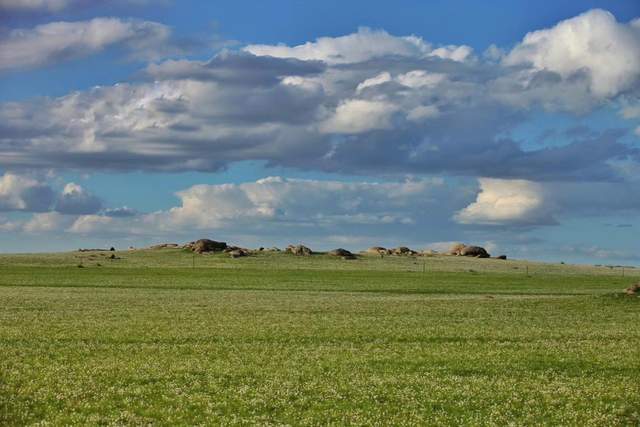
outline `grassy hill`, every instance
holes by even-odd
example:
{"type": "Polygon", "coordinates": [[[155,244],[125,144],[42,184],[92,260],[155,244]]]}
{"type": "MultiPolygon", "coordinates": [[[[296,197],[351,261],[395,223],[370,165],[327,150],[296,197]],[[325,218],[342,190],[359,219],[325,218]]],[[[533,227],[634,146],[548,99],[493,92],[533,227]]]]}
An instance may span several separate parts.
{"type": "Polygon", "coordinates": [[[638,425],[640,414],[640,298],[622,296],[622,289],[640,280],[640,270],[440,256],[428,257],[363,256],[353,261],[322,255],[303,257],[268,252],[234,260],[223,254],[197,255],[178,249],[116,252],[112,261],[110,251],[0,256],[0,424],[17,425],[45,421],[52,424],[210,424],[493,425],[497,424],[638,425]]]}

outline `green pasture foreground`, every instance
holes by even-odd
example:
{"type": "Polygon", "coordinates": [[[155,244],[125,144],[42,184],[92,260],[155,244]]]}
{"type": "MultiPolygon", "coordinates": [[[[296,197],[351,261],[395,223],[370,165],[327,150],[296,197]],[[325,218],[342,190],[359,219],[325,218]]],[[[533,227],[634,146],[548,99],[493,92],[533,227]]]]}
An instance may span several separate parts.
{"type": "Polygon", "coordinates": [[[223,255],[194,255],[181,250],[117,252],[113,261],[108,253],[78,253],[0,256],[0,425],[420,425],[640,425],[640,298],[623,296],[623,289],[640,280],[639,269],[577,266],[451,257],[364,257],[351,261],[320,255],[305,257],[268,253],[235,260],[223,255]]]}

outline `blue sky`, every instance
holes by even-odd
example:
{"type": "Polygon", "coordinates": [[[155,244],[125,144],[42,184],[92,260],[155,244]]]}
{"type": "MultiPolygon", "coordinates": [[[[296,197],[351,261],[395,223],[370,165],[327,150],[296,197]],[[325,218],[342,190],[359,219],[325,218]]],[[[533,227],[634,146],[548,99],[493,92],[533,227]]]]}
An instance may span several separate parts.
{"type": "Polygon", "coordinates": [[[522,1],[400,1],[396,2],[334,1],[166,1],[0,0],[0,251],[63,250],[86,246],[138,246],[210,236],[249,246],[283,245],[300,241],[322,250],[342,246],[357,250],[374,245],[403,245],[441,249],[457,241],[479,244],[514,257],[589,263],[639,264],[636,240],[640,207],[640,19],[640,3],[631,0],[530,2],[522,1]]]}

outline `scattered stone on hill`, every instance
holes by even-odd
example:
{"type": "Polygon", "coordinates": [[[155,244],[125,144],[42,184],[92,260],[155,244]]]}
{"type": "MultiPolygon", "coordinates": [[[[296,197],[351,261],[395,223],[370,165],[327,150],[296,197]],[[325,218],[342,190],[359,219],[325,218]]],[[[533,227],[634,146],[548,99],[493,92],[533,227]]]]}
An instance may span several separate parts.
{"type": "Polygon", "coordinates": [[[245,257],[249,255],[249,251],[245,249],[241,248],[238,248],[228,252],[230,257],[232,258],[236,258],[245,257]]]}
{"type": "Polygon", "coordinates": [[[349,251],[345,249],[341,248],[337,248],[339,249],[335,249],[328,252],[328,256],[329,255],[340,257],[346,257],[353,256],[353,254],[349,251]]]}
{"type": "Polygon", "coordinates": [[[183,247],[190,249],[194,252],[201,254],[201,253],[212,252],[218,252],[222,251],[227,248],[227,243],[223,242],[214,241],[209,239],[202,239],[192,242],[183,247]]]}
{"type": "Polygon", "coordinates": [[[374,246],[362,252],[366,253],[364,254],[375,255],[379,255],[381,256],[388,255],[392,252],[390,250],[381,246],[374,246]]]}
{"type": "Polygon", "coordinates": [[[407,247],[398,247],[391,250],[391,253],[395,255],[404,256],[410,256],[415,255],[418,253],[417,252],[407,247]]]}
{"type": "Polygon", "coordinates": [[[149,249],[155,250],[173,248],[177,248],[181,247],[177,244],[175,243],[162,243],[164,244],[159,244],[151,246],[149,249]]]}
{"type": "Polygon", "coordinates": [[[640,283],[633,285],[626,289],[626,295],[631,296],[635,296],[639,294],[640,294],[640,283]]]}
{"type": "Polygon", "coordinates": [[[110,247],[109,251],[114,252],[115,250],[115,248],[114,247],[110,247]]]}
{"type": "Polygon", "coordinates": [[[455,243],[451,248],[448,253],[450,255],[460,256],[462,254],[460,253],[466,246],[466,245],[462,243],[455,243]]]}
{"type": "Polygon", "coordinates": [[[505,255],[500,255],[496,257],[496,259],[503,260],[507,260],[507,256],[505,255]]]}
{"type": "Polygon", "coordinates": [[[468,246],[461,243],[457,243],[451,248],[449,252],[450,255],[463,256],[469,257],[484,258],[489,258],[490,254],[483,248],[478,246],[468,246]]]}
{"type": "Polygon", "coordinates": [[[241,251],[246,253],[247,255],[251,253],[251,250],[249,249],[236,246],[227,246],[222,252],[226,253],[230,253],[236,251],[241,251]]]}
{"type": "Polygon", "coordinates": [[[290,245],[286,248],[286,252],[299,256],[310,256],[312,253],[311,249],[305,246],[301,245],[290,245]]]}

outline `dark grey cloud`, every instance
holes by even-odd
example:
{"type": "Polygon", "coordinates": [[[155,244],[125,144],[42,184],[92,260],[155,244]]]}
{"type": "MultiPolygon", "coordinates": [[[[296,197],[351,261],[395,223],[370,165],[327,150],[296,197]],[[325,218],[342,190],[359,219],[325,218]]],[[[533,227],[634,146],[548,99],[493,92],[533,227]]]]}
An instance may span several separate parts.
{"type": "Polygon", "coordinates": [[[55,196],[53,190],[48,186],[39,182],[35,179],[14,174],[6,173],[0,177],[0,211],[15,211],[38,212],[44,212],[49,210],[53,202],[55,196]]]}
{"type": "Polygon", "coordinates": [[[124,206],[125,207],[103,209],[105,210],[101,213],[107,217],[122,218],[127,218],[134,217],[140,214],[137,210],[124,206]]]}
{"type": "Polygon", "coordinates": [[[55,204],[55,211],[65,214],[79,215],[96,213],[101,210],[103,205],[101,199],[95,196],[77,184],[69,183],[64,188],[62,192],[58,197],[55,204]]]}
{"type": "Polygon", "coordinates": [[[320,61],[303,61],[292,58],[283,59],[264,56],[256,56],[245,53],[232,53],[224,51],[207,62],[202,62],[186,60],[170,60],[157,64],[150,64],[146,70],[146,75],[155,80],[180,80],[185,79],[220,82],[227,85],[232,84],[244,86],[273,86],[279,83],[282,78],[288,76],[306,76],[317,75],[325,71],[326,65],[320,61]]]}
{"type": "Polygon", "coordinates": [[[34,177],[8,172],[0,176],[0,211],[17,211],[43,213],[54,211],[58,213],[76,215],[96,213],[102,209],[102,200],[79,185],[69,182],[60,193],[56,195],[56,191],[49,185],[43,182],[41,177],[34,177]]]}

